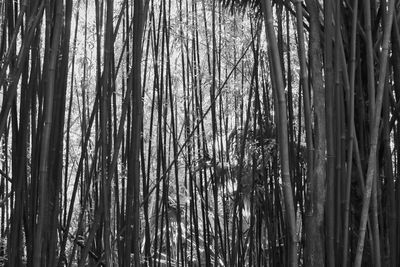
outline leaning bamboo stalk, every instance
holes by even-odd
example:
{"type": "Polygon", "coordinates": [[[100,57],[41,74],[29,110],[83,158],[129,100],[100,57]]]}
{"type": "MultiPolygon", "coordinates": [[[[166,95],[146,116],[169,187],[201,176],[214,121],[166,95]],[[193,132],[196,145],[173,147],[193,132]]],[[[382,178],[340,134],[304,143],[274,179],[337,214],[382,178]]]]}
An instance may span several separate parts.
{"type": "MultiPolygon", "coordinates": [[[[11,85],[5,95],[5,104],[3,104],[0,114],[0,136],[2,136],[5,130],[9,111],[10,111],[13,102],[17,94],[17,90],[18,82],[28,55],[30,45],[33,40],[36,29],[43,16],[43,13],[45,5],[43,1],[34,17],[33,15],[28,23],[31,26],[27,28],[25,33],[17,60],[17,65],[14,73],[13,74],[13,81],[11,85]]],[[[6,68],[4,68],[4,72],[6,73],[6,68]]]]}
{"type": "MultiPolygon", "coordinates": [[[[21,130],[18,130],[18,119],[16,109],[12,109],[10,121],[13,121],[5,132],[6,137],[10,134],[11,144],[13,152],[11,158],[11,173],[13,177],[9,180],[11,184],[11,192],[8,193],[11,197],[10,202],[10,231],[8,235],[7,251],[8,263],[11,266],[18,266],[22,264],[21,259],[21,249],[22,215],[24,199],[22,188],[24,176],[24,171],[27,160],[25,144],[26,144],[27,129],[22,126],[27,124],[26,116],[28,103],[26,95],[27,91],[24,87],[26,87],[28,69],[24,66],[22,71],[20,119],[21,130]]],[[[8,61],[10,61],[10,73],[14,72],[15,64],[15,56],[16,46],[12,39],[16,38],[19,26],[22,22],[23,13],[20,14],[21,22],[14,24],[15,15],[18,9],[14,9],[12,4],[9,2],[6,8],[7,28],[9,34],[8,49],[3,66],[2,73],[6,73],[8,61]],[[11,37],[13,34],[15,37],[11,37]]],[[[2,38],[3,42],[1,47],[2,53],[6,46],[6,38],[2,38]]],[[[8,187],[2,194],[2,197],[6,195],[8,191],[8,187]]],[[[9,197],[5,197],[1,202],[3,203],[9,197]]],[[[2,182],[1,186],[3,192],[4,184],[2,182]]],[[[2,80],[0,77],[0,85],[2,80]]],[[[1,27],[5,30],[6,27],[1,27]]],[[[5,101],[3,99],[3,106],[5,101]]]]}
{"type": "Polygon", "coordinates": [[[313,151],[312,133],[311,120],[310,94],[309,83],[307,72],[306,54],[304,33],[303,18],[303,13],[302,0],[298,0],[296,3],[297,30],[298,38],[298,48],[300,67],[300,78],[303,91],[304,118],[305,124],[306,139],[307,153],[307,166],[308,174],[313,168],[313,159],[312,155],[313,151]]]}
{"type": "Polygon", "coordinates": [[[379,84],[378,84],[375,110],[371,132],[370,143],[370,151],[368,161],[368,166],[366,186],[365,188],[362,208],[359,231],[359,235],[354,266],[356,267],[360,267],[362,262],[362,258],[367,221],[373,183],[376,178],[376,160],[377,146],[379,134],[379,129],[382,106],[384,88],[386,76],[389,48],[389,44],[394,12],[394,0],[391,0],[388,5],[387,13],[382,44],[382,50],[380,56],[379,84]]]}
{"type": "Polygon", "coordinates": [[[353,8],[352,26],[351,30],[350,59],[350,74],[349,81],[350,85],[349,92],[349,102],[348,106],[349,118],[349,142],[348,147],[347,160],[348,166],[346,175],[345,190],[344,218],[343,227],[343,237],[342,262],[342,266],[346,267],[348,263],[348,257],[349,219],[350,199],[352,170],[352,166],[354,139],[353,140],[354,132],[354,94],[356,62],[356,50],[357,30],[358,4],[358,0],[355,0],[353,8]]]}
{"type": "MultiPolygon", "coordinates": [[[[15,25],[12,25],[12,21],[11,23],[10,21],[8,26],[10,32],[12,29],[12,34],[9,41],[8,48],[8,49],[4,56],[2,55],[3,61],[2,59],[1,65],[0,78],[0,86],[2,86],[6,80],[7,70],[10,63],[14,57],[16,43],[19,30],[23,22],[24,15],[26,11],[28,5],[26,0],[21,4],[21,7],[20,12],[16,20],[15,25]]],[[[12,3],[7,4],[12,6],[12,3]]],[[[32,20],[33,16],[33,14],[31,18],[32,20]]],[[[2,34],[6,34],[4,33],[2,32],[2,34]]],[[[25,24],[29,25],[28,23],[25,24]]],[[[12,7],[11,10],[12,12],[12,7]]]]}

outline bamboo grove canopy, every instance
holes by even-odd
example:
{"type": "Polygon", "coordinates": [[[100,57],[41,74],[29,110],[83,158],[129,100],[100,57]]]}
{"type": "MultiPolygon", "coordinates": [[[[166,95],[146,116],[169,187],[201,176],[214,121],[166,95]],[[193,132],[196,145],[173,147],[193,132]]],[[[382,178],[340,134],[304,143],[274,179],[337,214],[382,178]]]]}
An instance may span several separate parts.
{"type": "Polygon", "coordinates": [[[225,8],[229,8],[232,11],[243,11],[247,9],[251,9],[257,12],[259,12],[261,8],[260,1],[258,0],[220,0],[220,1],[225,8]]]}
{"type": "Polygon", "coordinates": [[[317,0],[159,0],[30,0],[0,1],[0,266],[285,266],[400,266],[400,103],[400,58],[399,1],[317,0]]]}

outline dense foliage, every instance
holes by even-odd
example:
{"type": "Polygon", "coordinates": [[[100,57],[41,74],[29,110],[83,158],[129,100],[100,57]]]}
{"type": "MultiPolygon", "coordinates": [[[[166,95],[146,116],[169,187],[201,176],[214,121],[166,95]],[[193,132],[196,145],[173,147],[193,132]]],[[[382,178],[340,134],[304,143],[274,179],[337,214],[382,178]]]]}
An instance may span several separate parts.
{"type": "Polygon", "coordinates": [[[336,266],[398,266],[400,262],[400,196],[399,192],[400,156],[399,100],[400,96],[400,37],[397,1],[269,0],[264,1],[248,0],[131,0],[14,0],[0,3],[0,266],[336,266]]]}

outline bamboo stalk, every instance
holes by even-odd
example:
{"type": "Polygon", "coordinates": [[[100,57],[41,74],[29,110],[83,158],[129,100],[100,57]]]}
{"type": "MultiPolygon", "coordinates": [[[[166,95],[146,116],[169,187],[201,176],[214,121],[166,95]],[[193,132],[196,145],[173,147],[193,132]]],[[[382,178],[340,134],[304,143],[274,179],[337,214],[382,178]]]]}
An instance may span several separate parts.
{"type": "Polygon", "coordinates": [[[289,160],[287,121],[286,108],[286,101],[284,91],[284,84],[276,39],[273,27],[273,22],[272,9],[270,1],[262,1],[261,3],[264,15],[267,38],[269,39],[270,48],[271,50],[273,67],[276,81],[276,85],[275,90],[278,98],[279,118],[279,128],[281,167],[281,173],[283,184],[284,199],[285,203],[287,220],[287,227],[289,235],[288,241],[289,245],[288,266],[297,266],[297,249],[296,226],[296,219],[294,209],[294,202],[290,175],[289,160]]]}
{"type": "Polygon", "coordinates": [[[364,243],[368,213],[370,203],[372,187],[377,172],[376,167],[376,161],[377,145],[379,134],[379,129],[382,106],[384,87],[386,76],[389,47],[389,42],[393,19],[394,7],[394,1],[390,1],[388,5],[388,13],[385,20],[384,33],[382,44],[382,51],[380,55],[379,84],[378,84],[375,110],[370,141],[370,151],[368,161],[368,167],[366,184],[363,201],[359,232],[359,237],[358,241],[354,266],[358,267],[361,266],[364,243]]]}

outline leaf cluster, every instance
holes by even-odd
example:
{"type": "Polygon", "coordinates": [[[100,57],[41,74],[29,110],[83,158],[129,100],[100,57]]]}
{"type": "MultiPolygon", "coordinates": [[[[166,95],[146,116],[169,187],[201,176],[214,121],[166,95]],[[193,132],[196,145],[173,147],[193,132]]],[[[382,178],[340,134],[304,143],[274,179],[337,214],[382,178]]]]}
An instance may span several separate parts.
{"type": "Polygon", "coordinates": [[[260,13],[261,8],[261,4],[259,0],[220,0],[220,1],[224,7],[229,9],[232,13],[238,12],[243,13],[248,9],[253,10],[258,14],[260,13]]]}

